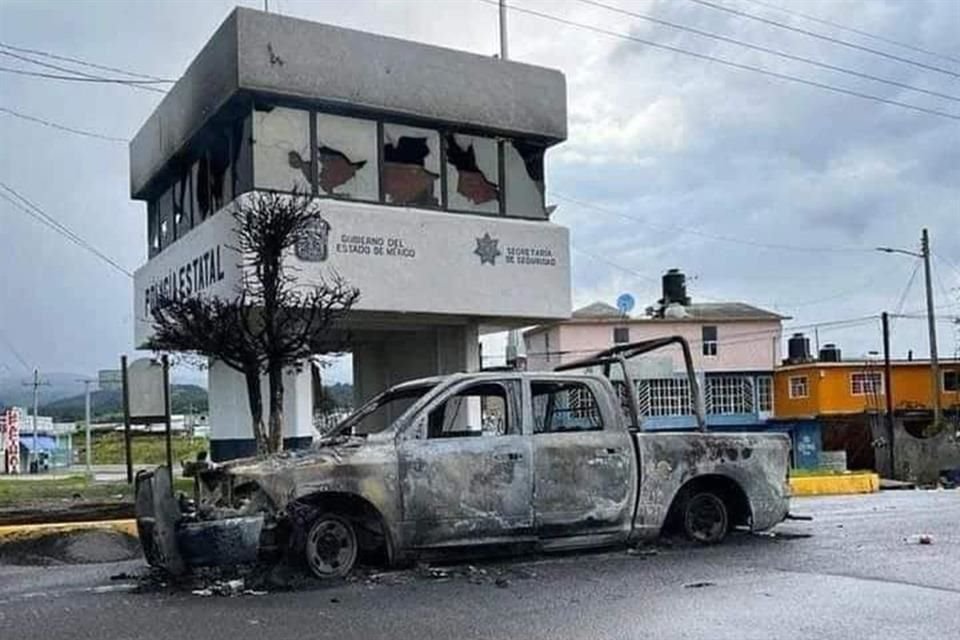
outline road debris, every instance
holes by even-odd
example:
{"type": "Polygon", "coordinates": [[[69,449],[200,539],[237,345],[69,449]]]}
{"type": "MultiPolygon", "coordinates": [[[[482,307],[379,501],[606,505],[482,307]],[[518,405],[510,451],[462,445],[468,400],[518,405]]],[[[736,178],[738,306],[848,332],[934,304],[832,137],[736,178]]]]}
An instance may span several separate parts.
{"type": "Polygon", "coordinates": [[[929,545],[933,544],[934,540],[933,535],[926,533],[921,534],[917,534],[910,536],[907,540],[910,544],[929,545]]]}
{"type": "Polygon", "coordinates": [[[697,588],[702,588],[716,586],[716,582],[703,581],[701,582],[696,582],[684,584],[684,588],[694,589],[697,588]]]}

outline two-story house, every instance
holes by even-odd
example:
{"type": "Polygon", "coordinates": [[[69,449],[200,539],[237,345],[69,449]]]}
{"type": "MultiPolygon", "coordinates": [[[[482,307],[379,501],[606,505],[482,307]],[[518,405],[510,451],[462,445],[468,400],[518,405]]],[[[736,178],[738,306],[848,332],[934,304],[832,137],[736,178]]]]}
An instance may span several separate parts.
{"type": "MultiPolygon", "coordinates": [[[[684,275],[673,268],[663,276],[663,298],[643,316],[630,316],[605,303],[597,302],[574,311],[570,319],[537,326],[523,333],[528,369],[549,369],[614,345],[670,335],[682,335],[690,344],[704,397],[708,425],[715,427],[759,428],[773,413],[772,372],[780,357],[781,324],[784,316],[741,302],[693,303],[687,295],[684,275]]],[[[632,380],[647,429],[693,427],[692,397],[679,348],[650,354],[633,362],[632,380]]]]}

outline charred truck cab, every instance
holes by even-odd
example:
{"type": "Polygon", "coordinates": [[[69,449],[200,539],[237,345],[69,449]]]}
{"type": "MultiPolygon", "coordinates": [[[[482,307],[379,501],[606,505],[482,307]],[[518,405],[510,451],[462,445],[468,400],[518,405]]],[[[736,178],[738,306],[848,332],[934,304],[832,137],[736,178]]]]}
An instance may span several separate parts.
{"type": "Polygon", "coordinates": [[[499,371],[449,375],[404,383],[379,395],[307,449],[223,464],[188,463],[184,472],[197,478],[195,500],[173,498],[166,471],[137,476],[137,515],[146,556],[149,562],[177,573],[197,565],[241,562],[293,554],[318,577],[345,576],[363,554],[394,564],[427,551],[502,543],[528,543],[544,550],[602,546],[652,538],[674,529],[703,544],[718,543],[733,529],[766,530],[786,518],[788,503],[788,440],[785,435],[690,432],[644,432],[629,397],[610,381],[612,368],[630,358],[673,343],[690,352],[681,337],[620,346],[554,372],[499,371]],[[600,366],[602,373],[583,372],[600,366]]]}

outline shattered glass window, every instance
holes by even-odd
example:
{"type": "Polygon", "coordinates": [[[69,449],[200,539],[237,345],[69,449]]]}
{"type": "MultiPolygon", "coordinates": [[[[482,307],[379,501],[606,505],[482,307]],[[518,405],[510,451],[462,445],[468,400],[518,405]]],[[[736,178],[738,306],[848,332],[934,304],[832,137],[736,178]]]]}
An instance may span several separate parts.
{"type": "Polygon", "coordinates": [[[479,383],[462,390],[447,399],[428,414],[428,438],[442,438],[517,435],[521,433],[519,425],[513,425],[508,409],[509,397],[507,387],[498,383],[479,383]]]}
{"type": "Polygon", "coordinates": [[[163,250],[171,244],[175,238],[174,233],[173,188],[171,187],[164,192],[158,200],[159,242],[159,250],[163,250]]]}
{"type": "Polygon", "coordinates": [[[280,107],[274,107],[268,110],[254,110],[253,128],[253,151],[255,188],[283,191],[311,192],[312,176],[312,161],[310,149],[310,112],[280,107]]]}
{"type": "Polygon", "coordinates": [[[496,213],[500,211],[499,154],[497,142],[493,139],[459,134],[447,134],[445,138],[446,148],[446,159],[448,208],[454,210],[496,213]]]}
{"type": "Polygon", "coordinates": [[[206,219],[212,212],[210,196],[210,175],[209,162],[207,156],[203,154],[194,164],[192,168],[191,175],[193,189],[193,204],[194,226],[198,225],[206,219]]]}
{"type": "Polygon", "coordinates": [[[249,114],[244,118],[233,123],[231,130],[231,141],[230,145],[231,157],[231,169],[232,187],[230,191],[233,198],[253,189],[253,180],[252,175],[253,165],[251,145],[252,137],[252,119],[249,114]]]}
{"type": "Polygon", "coordinates": [[[174,234],[176,238],[182,238],[192,227],[192,199],[190,187],[190,171],[188,170],[183,172],[180,178],[173,186],[173,218],[174,234]]]}
{"type": "Polygon", "coordinates": [[[375,121],[357,119],[325,114],[316,114],[317,156],[319,164],[319,194],[343,197],[360,200],[379,201],[379,176],[377,164],[378,148],[377,125],[375,121]]]}
{"type": "Polygon", "coordinates": [[[156,200],[148,203],[147,231],[148,247],[148,255],[151,259],[160,251],[159,236],[158,203],[156,200]]]}
{"type": "Polygon", "coordinates": [[[512,216],[543,219],[547,217],[544,205],[544,147],[516,140],[504,144],[504,176],[505,210],[506,214],[512,216]]]}
{"type": "Polygon", "coordinates": [[[211,212],[215,213],[232,199],[232,182],[230,168],[231,153],[230,148],[230,138],[227,132],[220,132],[215,137],[209,151],[211,212]]]}
{"type": "Polygon", "coordinates": [[[382,181],[386,202],[396,204],[430,207],[439,207],[440,179],[440,145],[438,132],[430,130],[391,124],[384,124],[382,181]]]}

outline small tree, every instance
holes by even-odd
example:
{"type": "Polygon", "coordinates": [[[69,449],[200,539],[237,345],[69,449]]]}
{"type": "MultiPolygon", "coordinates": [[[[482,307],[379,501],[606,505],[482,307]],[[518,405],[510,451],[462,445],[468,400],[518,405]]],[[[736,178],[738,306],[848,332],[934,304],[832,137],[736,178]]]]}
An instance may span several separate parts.
{"type": "Polygon", "coordinates": [[[307,195],[253,192],[234,204],[236,248],[242,256],[244,277],[235,298],[226,300],[208,297],[179,298],[168,296],[158,299],[153,309],[155,333],[150,346],[156,350],[187,351],[213,358],[242,373],[245,377],[254,433],[259,453],[280,451],[283,443],[283,371],[291,369],[299,370],[306,359],[314,354],[339,350],[340,344],[333,329],[337,321],[349,312],[359,298],[359,291],[335,273],[315,286],[297,285],[285,261],[297,243],[305,239],[324,223],[317,204],[307,195]],[[260,380],[265,372],[268,378],[269,420],[265,430],[260,380]]]}

